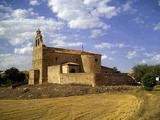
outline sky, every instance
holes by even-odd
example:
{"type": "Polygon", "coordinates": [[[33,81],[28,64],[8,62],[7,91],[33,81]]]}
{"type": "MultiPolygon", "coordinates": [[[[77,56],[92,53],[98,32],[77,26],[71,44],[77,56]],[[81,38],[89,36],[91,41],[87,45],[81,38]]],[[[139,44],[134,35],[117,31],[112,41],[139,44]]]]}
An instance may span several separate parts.
{"type": "Polygon", "coordinates": [[[0,3],[0,70],[4,70],[11,67],[16,67],[22,70],[27,70],[31,69],[32,59],[32,49],[34,45],[36,31],[39,27],[42,32],[44,44],[51,47],[57,47],[71,49],[81,50],[83,45],[84,50],[97,53],[102,54],[102,65],[109,67],[116,67],[123,72],[128,72],[137,64],[160,64],[160,0],[1,0],[0,3]]]}

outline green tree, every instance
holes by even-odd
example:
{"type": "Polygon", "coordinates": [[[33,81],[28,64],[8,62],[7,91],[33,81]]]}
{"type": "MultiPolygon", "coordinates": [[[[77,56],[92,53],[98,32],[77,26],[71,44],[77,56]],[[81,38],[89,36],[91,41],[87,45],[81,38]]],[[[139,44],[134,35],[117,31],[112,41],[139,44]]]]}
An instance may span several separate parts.
{"type": "Polygon", "coordinates": [[[9,84],[14,84],[20,80],[18,80],[19,74],[19,70],[16,68],[12,67],[12,68],[6,70],[5,73],[5,79],[8,85],[9,84]]]}
{"type": "Polygon", "coordinates": [[[134,71],[133,75],[137,82],[141,82],[142,77],[147,73],[150,73],[152,70],[153,69],[146,64],[141,64],[143,65],[137,65],[133,67],[133,71],[134,71]]]}
{"type": "Polygon", "coordinates": [[[0,87],[2,84],[2,78],[0,73],[0,87]]]}
{"type": "Polygon", "coordinates": [[[154,65],[156,66],[152,66],[152,71],[150,72],[156,76],[160,76],[160,65],[154,65]]]}
{"type": "Polygon", "coordinates": [[[8,86],[12,85],[16,85],[25,84],[26,82],[26,78],[25,74],[21,72],[16,68],[12,67],[12,68],[6,70],[2,76],[1,77],[1,85],[8,86]]]}
{"type": "Polygon", "coordinates": [[[117,67],[113,67],[113,73],[120,73],[120,71],[118,71],[117,67]]]}
{"type": "Polygon", "coordinates": [[[152,90],[153,88],[156,84],[155,76],[151,73],[146,73],[142,78],[141,80],[145,90],[152,90]]]}

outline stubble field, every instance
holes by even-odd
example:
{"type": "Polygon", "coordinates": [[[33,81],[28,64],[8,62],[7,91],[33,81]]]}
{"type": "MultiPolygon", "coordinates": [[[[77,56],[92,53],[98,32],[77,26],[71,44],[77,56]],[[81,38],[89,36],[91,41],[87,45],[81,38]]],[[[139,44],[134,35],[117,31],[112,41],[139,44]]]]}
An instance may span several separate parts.
{"type": "Polygon", "coordinates": [[[3,120],[160,120],[160,91],[158,87],[153,91],[151,92],[142,91],[144,90],[131,90],[127,92],[122,93],[118,92],[110,93],[94,94],[79,96],[62,97],[56,98],[39,99],[21,100],[0,100],[0,119],[3,120]]]}

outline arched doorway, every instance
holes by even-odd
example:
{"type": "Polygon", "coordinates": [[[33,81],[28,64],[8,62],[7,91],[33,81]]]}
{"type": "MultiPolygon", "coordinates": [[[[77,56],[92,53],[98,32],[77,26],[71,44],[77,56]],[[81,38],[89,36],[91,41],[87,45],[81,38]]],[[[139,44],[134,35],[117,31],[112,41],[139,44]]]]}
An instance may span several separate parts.
{"type": "Polygon", "coordinates": [[[34,84],[39,84],[40,72],[39,70],[34,70],[34,84]]]}
{"type": "Polygon", "coordinates": [[[75,69],[71,69],[70,72],[71,73],[75,73],[76,72],[75,69]]]}

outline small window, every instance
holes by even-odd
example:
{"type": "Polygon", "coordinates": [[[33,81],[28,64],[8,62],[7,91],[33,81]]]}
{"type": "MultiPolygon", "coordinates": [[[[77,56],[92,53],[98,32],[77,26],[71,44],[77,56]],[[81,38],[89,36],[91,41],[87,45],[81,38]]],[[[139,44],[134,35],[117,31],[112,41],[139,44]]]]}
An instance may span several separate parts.
{"type": "Polygon", "coordinates": [[[98,59],[96,57],[95,62],[98,62],[98,59]]]}
{"type": "Polygon", "coordinates": [[[76,62],[78,62],[78,59],[76,59],[76,62]]]}
{"type": "Polygon", "coordinates": [[[77,71],[75,69],[71,69],[70,72],[71,73],[75,73],[77,71]]]}
{"type": "Polygon", "coordinates": [[[58,60],[57,56],[56,58],[56,62],[58,60]]]}

